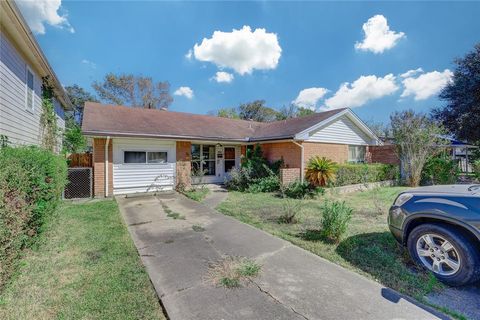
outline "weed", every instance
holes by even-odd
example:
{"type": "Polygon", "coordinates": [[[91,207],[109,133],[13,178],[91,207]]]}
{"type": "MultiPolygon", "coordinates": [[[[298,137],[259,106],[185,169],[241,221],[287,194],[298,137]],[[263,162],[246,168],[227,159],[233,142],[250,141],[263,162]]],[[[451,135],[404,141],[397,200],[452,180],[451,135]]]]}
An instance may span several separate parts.
{"type": "Polygon", "coordinates": [[[201,232],[205,231],[205,228],[201,227],[203,226],[197,225],[193,225],[192,228],[195,232],[201,232]]]}
{"type": "Polygon", "coordinates": [[[244,259],[240,264],[237,269],[238,274],[245,277],[253,277],[257,276],[260,271],[261,267],[261,266],[254,261],[248,259],[244,259]]]}
{"type": "Polygon", "coordinates": [[[260,265],[253,261],[245,258],[227,256],[221,260],[211,264],[208,271],[207,279],[217,286],[222,286],[228,288],[233,288],[240,287],[242,283],[259,274],[261,267],[260,265]]]}

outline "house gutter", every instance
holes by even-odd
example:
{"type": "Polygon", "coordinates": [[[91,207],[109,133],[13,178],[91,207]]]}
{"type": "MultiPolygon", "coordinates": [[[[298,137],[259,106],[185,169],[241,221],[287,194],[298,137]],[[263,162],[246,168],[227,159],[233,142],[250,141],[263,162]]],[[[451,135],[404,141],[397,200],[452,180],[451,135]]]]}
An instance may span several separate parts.
{"type": "Polygon", "coordinates": [[[292,142],[296,145],[300,147],[301,151],[301,158],[300,173],[301,181],[303,184],[304,180],[304,148],[303,144],[296,142],[298,141],[292,140],[292,142]]]}
{"type": "Polygon", "coordinates": [[[110,140],[110,136],[108,136],[106,137],[105,148],[105,156],[104,154],[105,162],[105,178],[104,176],[105,181],[104,186],[105,184],[105,197],[108,197],[109,195],[109,171],[109,164],[108,151],[110,140]]]}

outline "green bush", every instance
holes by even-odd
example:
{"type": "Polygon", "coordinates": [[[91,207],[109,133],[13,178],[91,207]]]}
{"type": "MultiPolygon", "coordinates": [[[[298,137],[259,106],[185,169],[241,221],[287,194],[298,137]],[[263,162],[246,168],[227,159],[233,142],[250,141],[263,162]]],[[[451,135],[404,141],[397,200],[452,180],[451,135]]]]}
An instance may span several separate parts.
{"type": "Polygon", "coordinates": [[[310,184],[309,182],[305,181],[303,183],[297,180],[289,184],[281,189],[282,193],[285,197],[297,199],[309,198],[313,198],[318,195],[323,195],[325,191],[322,187],[316,187],[310,184]]]}
{"type": "Polygon", "coordinates": [[[479,179],[480,179],[480,159],[476,160],[475,160],[472,165],[473,169],[473,172],[476,178],[479,179]]]}
{"type": "Polygon", "coordinates": [[[65,159],[50,152],[36,147],[21,147],[15,148],[8,147],[0,149],[0,198],[0,283],[4,283],[13,261],[18,255],[21,249],[29,245],[31,238],[38,233],[46,216],[52,213],[61,199],[61,195],[66,183],[66,174],[67,168],[65,159]]]}
{"type": "Polygon", "coordinates": [[[447,153],[442,153],[429,158],[426,162],[423,168],[422,173],[422,183],[427,184],[450,184],[455,183],[460,172],[457,162],[452,159],[447,153]]]}
{"type": "Polygon", "coordinates": [[[325,202],[322,208],[321,231],[321,235],[325,238],[331,241],[338,243],[341,238],[346,231],[349,223],[352,217],[353,209],[347,206],[345,202],[333,201],[325,201],[325,202]]]}
{"type": "Polygon", "coordinates": [[[340,164],[337,168],[335,186],[341,186],[355,184],[374,182],[389,180],[399,180],[399,168],[397,165],[374,163],[376,164],[340,164]]]}
{"type": "Polygon", "coordinates": [[[253,193],[267,192],[271,192],[278,191],[280,188],[280,181],[277,175],[271,175],[269,176],[253,180],[249,185],[246,191],[253,193]]]}

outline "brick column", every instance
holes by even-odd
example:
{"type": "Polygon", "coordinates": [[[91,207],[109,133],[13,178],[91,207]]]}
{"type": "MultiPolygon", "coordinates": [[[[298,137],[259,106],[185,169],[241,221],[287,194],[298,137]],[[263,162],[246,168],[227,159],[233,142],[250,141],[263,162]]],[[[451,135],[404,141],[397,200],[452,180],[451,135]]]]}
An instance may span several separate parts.
{"type": "Polygon", "coordinates": [[[300,175],[300,168],[281,168],[280,171],[280,180],[283,185],[285,185],[293,182],[297,180],[300,180],[301,176],[300,175]]]}
{"type": "Polygon", "coordinates": [[[188,189],[191,188],[191,142],[177,141],[176,144],[176,188],[184,188],[188,189]]]}
{"type": "MultiPolygon", "coordinates": [[[[105,148],[106,138],[93,138],[93,171],[94,175],[93,179],[94,183],[94,196],[97,198],[105,197],[105,148]]],[[[108,149],[108,196],[112,197],[113,193],[113,150],[112,146],[113,142],[110,138],[108,149]]]]}

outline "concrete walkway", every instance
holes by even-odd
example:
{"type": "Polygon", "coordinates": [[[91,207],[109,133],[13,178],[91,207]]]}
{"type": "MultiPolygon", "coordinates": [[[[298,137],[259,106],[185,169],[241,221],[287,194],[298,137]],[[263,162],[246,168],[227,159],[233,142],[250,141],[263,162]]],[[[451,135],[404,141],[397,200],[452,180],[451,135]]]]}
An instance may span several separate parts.
{"type": "Polygon", "coordinates": [[[228,197],[228,192],[226,188],[222,185],[215,184],[211,184],[206,186],[209,190],[209,192],[205,198],[202,202],[204,204],[209,207],[214,209],[222,202],[228,197]]]}
{"type": "Polygon", "coordinates": [[[134,198],[118,198],[117,200],[126,223],[156,290],[163,303],[169,317],[174,320],[203,319],[354,319],[437,319],[442,316],[425,307],[418,306],[390,290],[357,274],[340,267],[291,244],[231,218],[218,213],[213,209],[177,194],[134,198]],[[235,289],[216,287],[206,279],[209,264],[220,260],[225,256],[239,256],[254,259],[262,265],[261,274],[246,286],[235,289]],[[181,215],[181,219],[168,218],[161,205],[181,215]],[[204,230],[198,228],[192,229],[193,225],[202,226],[204,230]]]}

